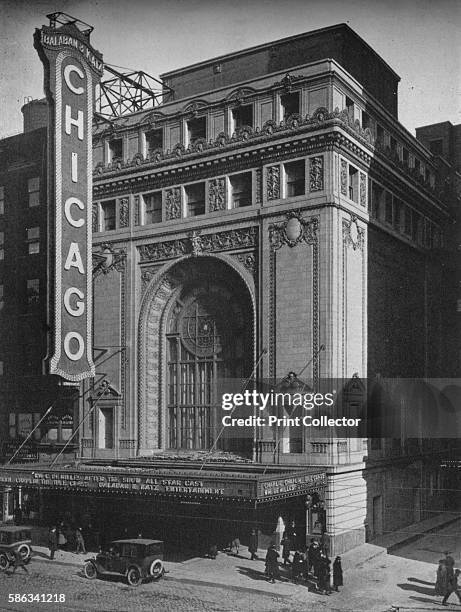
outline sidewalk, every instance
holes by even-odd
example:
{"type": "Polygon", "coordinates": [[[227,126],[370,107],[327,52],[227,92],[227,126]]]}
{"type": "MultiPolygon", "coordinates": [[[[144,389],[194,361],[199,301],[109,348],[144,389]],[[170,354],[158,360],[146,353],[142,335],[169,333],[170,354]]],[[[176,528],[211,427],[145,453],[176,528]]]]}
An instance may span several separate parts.
{"type": "MultiPolygon", "coordinates": [[[[289,571],[281,567],[282,580],[272,584],[266,581],[264,573],[265,566],[264,561],[266,550],[258,550],[258,560],[252,561],[246,547],[241,547],[240,554],[236,555],[220,552],[215,560],[199,557],[195,557],[181,562],[165,561],[167,572],[165,580],[179,581],[212,586],[219,585],[249,592],[272,594],[280,597],[305,596],[307,591],[306,586],[293,584],[289,579],[289,571]]],[[[426,534],[461,518],[460,514],[452,513],[426,520],[394,533],[383,536],[376,540],[353,549],[342,555],[343,564],[349,571],[363,568],[371,559],[389,552],[426,534]]],[[[34,557],[37,562],[52,563],[83,568],[85,559],[93,557],[95,553],[79,554],[58,550],[53,561],[49,560],[49,550],[46,546],[34,545],[34,557]]],[[[314,601],[317,594],[313,592],[314,601]]]]}

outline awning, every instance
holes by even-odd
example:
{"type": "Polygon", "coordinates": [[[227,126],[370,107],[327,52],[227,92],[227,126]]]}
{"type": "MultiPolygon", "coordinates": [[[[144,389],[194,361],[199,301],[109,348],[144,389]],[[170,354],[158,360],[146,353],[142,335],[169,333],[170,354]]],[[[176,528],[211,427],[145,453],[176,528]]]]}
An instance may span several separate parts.
{"type": "Polygon", "coordinates": [[[105,465],[80,464],[74,467],[67,465],[50,467],[44,464],[0,466],[0,486],[21,486],[30,488],[74,491],[81,494],[106,493],[114,495],[149,496],[160,499],[195,500],[211,503],[219,501],[240,501],[261,504],[308,494],[323,488],[326,483],[326,473],[320,468],[287,469],[282,466],[272,466],[268,474],[264,472],[263,466],[226,466],[225,471],[210,465],[203,470],[181,466],[177,468],[160,466],[138,467],[125,467],[105,465]]]}

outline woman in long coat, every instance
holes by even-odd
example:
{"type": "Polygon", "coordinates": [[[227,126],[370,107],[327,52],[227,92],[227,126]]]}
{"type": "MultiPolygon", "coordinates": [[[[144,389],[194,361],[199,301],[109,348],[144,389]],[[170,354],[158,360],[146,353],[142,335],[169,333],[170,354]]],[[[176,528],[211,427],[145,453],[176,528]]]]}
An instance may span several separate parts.
{"type": "Polygon", "coordinates": [[[275,583],[275,578],[280,578],[280,574],[279,570],[278,561],[279,553],[278,553],[274,544],[272,544],[269,548],[267,552],[265,562],[267,578],[273,583],[275,583]]]}
{"type": "Polygon", "coordinates": [[[448,573],[446,564],[445,559],[441,559],[438,566],[436,575],[435,592],[436,595],[445,595],[446,591],[448,587],[448,573]]]}
{"type": "Polygon", "coordinates": [[[258,545],[258,536],[256,532],[256,530],[252,530],[251,532],[248,550],[251,555],[251,560],[253,560],[257,558],[258,545]]]}
{"type": "Polygon", "coordinates": [[[336,591],[340,590],[338,588],[339,586],[343,586],[343,574],[341,562],[341,559],[338,555],[333,563],[333,586],[336,591]]]}

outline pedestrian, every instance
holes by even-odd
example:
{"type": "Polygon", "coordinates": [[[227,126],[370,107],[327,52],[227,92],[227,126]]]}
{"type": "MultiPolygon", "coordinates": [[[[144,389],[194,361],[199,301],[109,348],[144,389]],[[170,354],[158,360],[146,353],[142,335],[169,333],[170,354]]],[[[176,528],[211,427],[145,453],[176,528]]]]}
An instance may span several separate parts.
{"type": "Polygon", "coordinates": [[[318,575],[318,563],[320,556],[320,548],[317,541],[312,538],[311,543],[309,547],[308,555],[309,571],[313,570],[313,575],[316,576],[318,575]]]}
{"type": "Polygon", "coordinates": [[[435,593],[437,595],[441,595],[443,596],[446,592],[448,585],[448,574],[445,559],[440,559],[436,574],[435,593]]]}
{"type": "Polygon", "coordinates": [[[23,558],[18,550],[13,550],[14,558],[12,565],[13,567],[13,572],[11,573],[15,573],[15,572],[18,567],[22,567],[23,570],[27,573],[29,573],[26,566],[26,560],[23,558]]]}
{"type": "Polygon", "coordinates": [[[450,595],[454,592],[457,596],[460,604],[461,604],[461,595],[459,589],[458,580],[460,573],[461,573],[459,569],[456,569],[451,577],[449,577],[448,582],[447,588],[445,592],[444,597],[442,601],[442,605],[447,605],[447,601],[450,595]]]}
{"type": "Polygon", "coordinates": [[[22,510],[21,506],[17,506],[15,509],[13,514],[14,520],[15,525],[21,525],[22,521],[22,510]]]}
{"type": "Polygon", "coordinates": [[[290,552],[291,544],[290,538],[285,535],[281,541],[280,543],[282,547],[282,554],[283,562],[284,566],[285,566],[290,563],[290,558],[291,550],[290,552]]]}
{"type": "Polygon", "coordinates": [[[209,546],[209,550],[208,554],[209,558],[213,559],[214,560],[216,559],[218,551],[217,550],[217,545],[215,544],[213,544],[209,546]]]}
{"type": "Polygon", "coordinates": [[[343,574],[341,562],[341,557],[337,556],[333,564],[333,586],[335,591],[339,591],[338,587],[343,585],[343,574]]]}
{"type": "Polygon", "coordinates": [[[77,528],[75,532],[76,552],[77,554],[81,553],[86,554],[85,543],[82,532],[81,528],[77,528]]]}
{"type": "Polygon", "coordinates": [[[318,563],[318,567],[317,571],[318,575],[318,590],[322,592],[326,595],[328,595],[331,593],[330,578],[330,560],[326,555],[322,553],[319,558],[318,563]]]}
{"type": "Polygon", "coordinates": [[[251,560],[253,560],[257,559],[258,543],[258,537],[257,533],[255,529],[254,528],[251,532],[248,550],[251,555],[251,560]]]}
{"type": "Polygon", "coordinates": [[[265,562],[266,572],[267,578],[272,582],[270,583],[275,583],[275,578],[280,578],[280,574],[278,565],[278,561],[279,553],[277,552],[275,544],[271,544],[267,552],[265,562]]]}
{"type": "Polygon", "coordinates": [[[305,556],[303,552],[297,549],[294,554],[292,564],[292,580],[295,584],[301,579],[306,577],[307,569],[307,561],[305,556]]]}
{"type": "Polygon", "coordinates": [[[48,536],[48,544],[50,551],[50,559],[53,560],[54,558],[55,553],[58,547],[58,535],[57,530],[55,526],[52,526],[49,531],[48,536]]]}

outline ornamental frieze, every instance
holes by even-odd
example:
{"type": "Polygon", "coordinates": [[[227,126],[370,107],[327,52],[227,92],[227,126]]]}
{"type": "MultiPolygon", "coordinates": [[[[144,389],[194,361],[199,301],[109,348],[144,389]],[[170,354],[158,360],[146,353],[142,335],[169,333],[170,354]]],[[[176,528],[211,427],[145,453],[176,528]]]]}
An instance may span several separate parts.
{"type": "Polygon", "coordinates": [[[302,217],[300,211],[290,211],[285,215],[286,219],[282,222],[271,224],[269,227],[269,238],[271,247],[274,251],[279,249],[285,244],[292,248],[302,242],[309,244],[313,244],[317,242],[318,217],[310,217],[306,219],[302,217]]]}
{"type": "Polygon", "coordinates": [[[233,257],[249,271],[252,276],[255,276],[257,268],[257,263],[256,254],[249,252],[251,253],[240,253],[233,256],[233,257]]]}
{"type": "Polygon", "coordinates": [[[125,197],[119,200],[119,228],[129,227],[129,199],[125,197]]]}
{"type": "Polygon", "coordinates": [[[92,230],[94,233],[99,231],[99,205],[96,201],[96,203],[93,203],[92,210],[92,230]]]}
{"type": "Polygon", "coordinates": [[[367,207],[366,196],[366,176],[364,173],[360,172],[360,179],[359,190],[360,198],[359,196],[360,205],[365,208],[367,207]]]}
{"type": "Polygon", "coordinates": [[[349,194],[347,193],[348,179],[347,163],[345,160],[341,159],[340,174],[340,186],[341,194],[346,196],[349,194]]]}
{"type": "Polygon", "coordinates": [[[276,166],[269,166],[266,170],[266,183],[267,199],[269,200],[280,199],[280,166],[276,166]]]}
{"type": "Polygon", "coordinates": [[[257,227],[249,227],[240,229],[220,232],[213,234],[199,235],[197,232],[193,232],[186,238],[140,246],[139,250],[141,263],[151,261],[165,260],[187,255],[198,255],[241,248],[255,247],[257,243],[257,227]]]}
{"type": "Polygon", "coordinates": [[[167,189],[165,193],[165,208],[166,220],[181,218],[181,191],[179,187],[174,187],[176,188],[167,189]]]}
{"type": "Polygon", "coordinates": [[[208,198],[209,212],[213,212],[218,210],[222,210],[226,209],[226,187],[225,178],[221,177],[209,181],[208,188],[208,198]]]}
{"type": "Polygon", "coordinates": [[[309,188],[310,192],[321,191],[324,189],[324,160],[323,156],[309,158],[309,188]]]}

